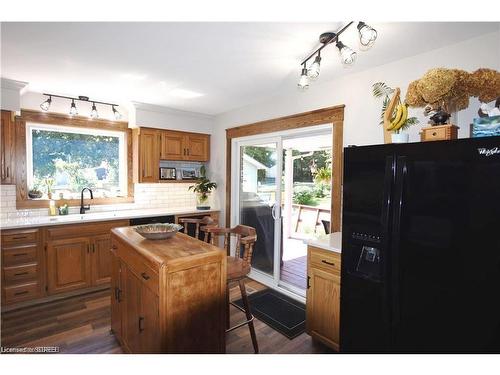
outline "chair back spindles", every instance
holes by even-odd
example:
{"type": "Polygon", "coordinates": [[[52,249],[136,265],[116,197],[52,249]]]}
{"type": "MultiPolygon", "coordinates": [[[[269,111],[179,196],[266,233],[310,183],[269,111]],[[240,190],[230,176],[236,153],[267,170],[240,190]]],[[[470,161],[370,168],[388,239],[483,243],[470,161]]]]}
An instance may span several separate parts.
{"type": "Polygon", "coordinates": [[[204,230],[211,226],[215,226],[216,224],[214,220],[210,216],[206,216],[202,218],[181,218],[178,220],[179,224],[182,224],[184,228],[183,231],[186,234],[188,234],[189,226],[190,224],[194,224],[195,228],[195,234],[194,238],[199,238],[200,232],[200,228],[204,235],[204,241],[208,243],[209,234],[204,230]]]}
{"type": "Polygon", "coordinates": [[[251,264],[254,245],[257,238],[255,229],[251,227],[243,225],[238,225],[233,228],[224,228],[212,227],[206,228],[206,233],[211,233],[211,239],[210,243],[215,245],[215,236],[224,236],[223,249],[227,251],[228,257],[230,254],[230,237],[231,235],[236,237],[235,257],[243,259],[246,263],[251,264]],[[243,255],[242,252],[242,247],[243,249],[243,255]]]}

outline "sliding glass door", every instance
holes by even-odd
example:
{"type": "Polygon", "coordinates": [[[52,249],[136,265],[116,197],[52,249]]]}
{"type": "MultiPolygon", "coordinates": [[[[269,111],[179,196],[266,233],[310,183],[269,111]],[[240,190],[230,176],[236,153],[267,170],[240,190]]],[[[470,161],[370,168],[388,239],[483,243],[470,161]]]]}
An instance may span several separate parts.
{"type": "Polygon", "coordinates": [[[238,162],[237,167],[238,184],[235,197],[236,205],[234,212],[234,224],[241,224],[250,226],[256,229],[257,235],[257,241],[254,248],[251,268],[269,280],[274,280],[275,266],[275,251],[280,248],[281,221],[280,216],[280,175],[281,161],[279,157],[280,142],[279,138],[267,138],[254,141],[240,142],[236,145],[238,162]]]}

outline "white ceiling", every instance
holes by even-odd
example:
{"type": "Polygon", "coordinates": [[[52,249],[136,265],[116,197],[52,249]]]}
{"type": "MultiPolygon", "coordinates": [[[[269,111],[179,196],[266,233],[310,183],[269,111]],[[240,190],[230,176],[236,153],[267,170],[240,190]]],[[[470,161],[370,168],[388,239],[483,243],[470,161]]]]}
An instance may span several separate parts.
{"type": "MultiPolygon", "coordinates": [[[[336,31],[343,23],[169,23],[1,23],[1,77],[30,82],[29,91],[89,96],[98,100],[119,102],[123,104],[135,101],[213,115],[252,103],[266,96],[285,90],[295,90],[302,59],[318,46],[318,35],[326,31],[336,31]],[[174,94],[183,93],[186,89],[203,95],[193,98],[182,98],[174,94]]],[[[339,75],[355,72],[454,43],[499,29],[499,23],[385,23],[372,25],[378,30],[379,37],[373,49],[361,52],[357,41],[357,31],[354,24],[340,39],[359,52],[356,66],[346,69],[340,65],[335,46],[329,46],[324,50],[320,80],[330,80],[339,75]]]]}

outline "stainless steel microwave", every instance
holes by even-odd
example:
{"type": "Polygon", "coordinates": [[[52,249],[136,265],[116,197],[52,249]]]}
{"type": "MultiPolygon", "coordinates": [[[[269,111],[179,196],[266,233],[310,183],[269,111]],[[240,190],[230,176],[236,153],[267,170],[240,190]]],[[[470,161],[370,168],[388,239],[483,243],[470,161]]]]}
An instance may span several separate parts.
{"type": "Polygon", "coordinates": [[[160,179],[163,180],[175,180],[176,178],[176,170],[175,168],[165,167],[160,167],[160,179]]]}

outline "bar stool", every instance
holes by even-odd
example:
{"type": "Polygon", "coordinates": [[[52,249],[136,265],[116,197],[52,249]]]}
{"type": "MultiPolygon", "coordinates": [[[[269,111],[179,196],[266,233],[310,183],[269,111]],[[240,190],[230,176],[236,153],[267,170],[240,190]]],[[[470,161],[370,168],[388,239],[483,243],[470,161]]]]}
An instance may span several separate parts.
{"type": "Polygon", "coordinates": [[[210,242],[214,245],[216,236],[224,236],[224,243],[223,247],[227,253],[227,300],[228,298],[227,310],[226,333],[248,324],[254,350],[256,354],[259,352],[257,340],[253,321],[254,317],[251,312],[247,294],[246,292],[244,280],[251,270],[251,263],[254,246],[257,239],[255,228],[243,225],[238,225],[232,228],[204,227],[205,233],[211,234],[211,238],[210,242]],[[238,282],[244,308],[242,308],[229,300],[229,283],[238,282]],[[229,305],[233,306],[245,313],[246,320],[230,328],[229,305]],[[236,236],[236,249],[235,256],[230,256],[230,236],[236,236]]]}
{"type": "Polygon", "coordinates": [[[189,224],[195,224],[195,234],[194,238],[199,239],[200,227],[202,228],[201,231],[204,232],[204,242],[209,242],[209,237],[208,233],[203,229],[206,227],[215,226],[216,224],[212,217],[208,216],[204,216],[203,218],[182,218],[178,219],[179,224],[183,225],[184,229],[183,230],[184,234],[188,234],[188,228],[189,224]]]}

